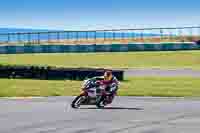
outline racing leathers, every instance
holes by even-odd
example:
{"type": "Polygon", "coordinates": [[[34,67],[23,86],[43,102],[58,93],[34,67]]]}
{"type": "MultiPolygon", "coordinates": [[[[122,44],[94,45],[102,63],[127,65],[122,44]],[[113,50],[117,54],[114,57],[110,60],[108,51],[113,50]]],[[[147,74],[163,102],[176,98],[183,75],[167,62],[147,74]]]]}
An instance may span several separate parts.
{"type": "Polygon", "coordinates": [[[98,87],[97,86],[99,85],[99,80],[104,86],[105,84],[105,91],[110,93],[111,95],[115,93],[118,89],[119,83],[118,79],[114,76],[113,76],[111,80],[108,81],[104,80],[104,76],[96,76],[98,77],[94,77],[88,80],[92,81],[91,82],[91,85],[94,86],[98,87]]]}

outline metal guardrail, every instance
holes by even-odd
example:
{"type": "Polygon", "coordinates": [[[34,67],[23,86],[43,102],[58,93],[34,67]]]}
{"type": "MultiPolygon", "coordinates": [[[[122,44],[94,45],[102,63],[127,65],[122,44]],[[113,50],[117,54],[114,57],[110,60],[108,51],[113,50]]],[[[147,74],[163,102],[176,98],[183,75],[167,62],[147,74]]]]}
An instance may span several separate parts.
{"type": "Polygon", "coordinates": [[[195,26],[197,27],[188,27],[156,28],[152,28],[124,29],[119,29],[103,30],[99,30],[77,31],[64,31],[42,32],[30,32],[12,33],[0,34],[0,44],[118,44],[139,43],[150,43],[171,42],[191,42],[195,41],[200,40],[200,26],[195,26]]]}

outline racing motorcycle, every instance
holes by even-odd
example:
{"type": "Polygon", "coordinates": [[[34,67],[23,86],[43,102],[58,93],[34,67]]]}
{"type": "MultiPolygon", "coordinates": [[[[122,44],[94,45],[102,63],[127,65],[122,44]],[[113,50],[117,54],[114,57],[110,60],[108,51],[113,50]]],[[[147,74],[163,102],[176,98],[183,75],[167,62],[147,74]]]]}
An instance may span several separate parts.
{"type": "MultiPolygon", "coordinates": [[[[71,107],[74,108],[79,108],[81,104],[82,105],[96,105],[97,108],[104,108],[106,105],[111,104],[115,96],[117,95],[116,92],[112,93],[106,91],[106,86],[102,84],[104,83],[101,81],[97,81],[95,84],[95,86],[90,84],[92,84],[92,81],[88,80],[84,80],[82,87],[82,92],[78,97],[77,95],[73,101],[72,100],[71,107]]],[[[114,83],[113,86],[115,85],[114,83]]]]}

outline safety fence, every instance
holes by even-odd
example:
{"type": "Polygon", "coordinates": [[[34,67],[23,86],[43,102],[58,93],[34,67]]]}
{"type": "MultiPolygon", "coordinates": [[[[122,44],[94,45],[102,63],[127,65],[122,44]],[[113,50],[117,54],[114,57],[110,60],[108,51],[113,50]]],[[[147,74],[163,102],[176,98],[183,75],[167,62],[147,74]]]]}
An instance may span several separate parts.
{"type": "Polygon", "coordinates": [[[67,45],[82,44],[118,44],[141,43],[150,43],[173,42],[195,42],[199,40],[200,40],[200,26],[195,26],[197,27],[187,27],[165,28],[158,28],[124,29],[119,29],[103,30],[99,30],[77,31],[64,31],[42,32],[38,32],[16,33],[12,33],[0,34],[0,44],[3,45],[28,45],[33,44],[38,45],[43,44],[41,45],[56,44],[63,44],[67,45]]]}

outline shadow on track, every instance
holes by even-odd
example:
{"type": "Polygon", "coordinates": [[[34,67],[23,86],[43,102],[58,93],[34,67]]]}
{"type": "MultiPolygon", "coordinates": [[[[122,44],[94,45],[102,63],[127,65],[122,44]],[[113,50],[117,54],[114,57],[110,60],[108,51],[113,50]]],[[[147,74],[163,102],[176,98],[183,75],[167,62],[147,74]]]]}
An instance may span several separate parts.
{"type": "Polygon", "coordinates": [[[104,110],[145,110],[141,108],[135,108],[121,107],[106,107],[102,108],[90,107],[85,108],[87,107],[83,108],[78,108],[81,109],[92,109],[97,110],[95,109],[104,110]]]}

